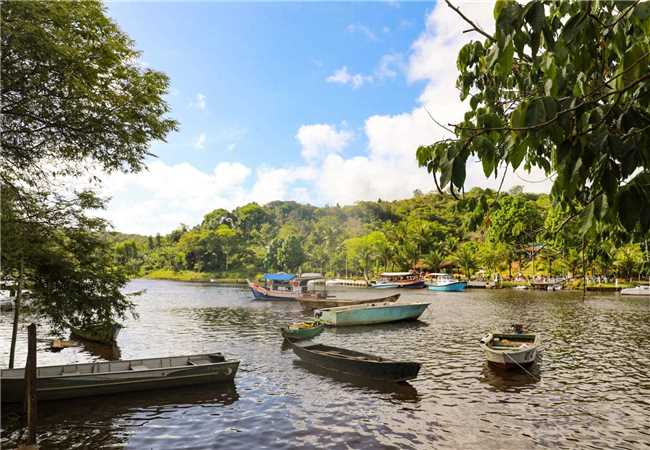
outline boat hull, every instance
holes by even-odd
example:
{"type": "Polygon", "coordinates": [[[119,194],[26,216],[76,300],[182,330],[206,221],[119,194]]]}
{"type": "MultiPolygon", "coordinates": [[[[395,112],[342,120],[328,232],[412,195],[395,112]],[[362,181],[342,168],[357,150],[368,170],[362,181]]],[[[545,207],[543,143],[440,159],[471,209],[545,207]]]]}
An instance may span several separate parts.
{"type": "Polygon", "coordinates": [[[621,291],[621,295],[634,296],[650,296],[650,288],[634,287],[636,288],[630,288],[622,289],[621,291]]]}
{"type": "MultiPolygon", "coordinates": [[[[492,340],[493,335],[490,334],[481,340],[481,347],[484,352],[488,364],[500,367],[507,368],[525,367],[533,364],[537,359],[538,351],[540,344],[540,340],[539,336],[534,336],[534,341],[524,348],[502,349],[496,349],[486,344],[492,340]]],[[[499,335],[507,337],[513,335],[499,335]]]]}
{"type": "Polygon", "coordinates": [[[110,345],[115,342],[122,328],[122,325],[115,323],[109,323],[105,324],[95,324],[83,329],[75,328],[71,328],[71,334],[86,340],[110,345]]]}
{"type": "Polygon", "coordinates": [[[401,294],[396,294],[391,296],[374,299],[334,299],[336,298],[321,299],[299,298],[298,300],[305,309],[312,310],[323,308],[327,308],[365,304],[387,302],[394,302],[398,300],[401,294]]]}
{"type": "Polygon", "coordinates": [[[450,284],[440,285],[432,284],[428,285],[428,289],[432,291],[447,292],[461,292],[465,290],[466,284],[465,282],[455,282],[450,284]]]}
{"type": "Polygon", "coordinates": [[[361,305],[331,308],[317,310],[315,315],[325,324],[331,326],[344,326],[369,325],[410,320],[416,320],[428,307],[429,303],[394,304],[392,303],[383,303],[379,304],[361,305]]]}
{"type": "Polygon", "coordinates": [[[290,340],[308,340],[313,338],[321,334],[324,329],[324,326],[316,326],[308,328],[293,328],[285,327],[281,328],[281,333],[284,338],[290,340]]]}
{"type": "Polygon", "coordinates": [[[295,300],[304,294],[299,292],[285,291],[280,291],[267,289],[254,283],[249,282],[249,286],[254,296],[255,300],[295,300]]]}
{"type": "MultiPolygon", "coordinates": [[[[37,393],[39,400],[55,400],[113,394],[127,392],[149,390],[201,384],[232,382],[239,366],[239,360],[224,360],[220,362],[191,365],[174,365],[175,360],[178,364],[188,361],[192,358],[200,358],[208,355],[194,355],[187,357],[155,358],[154,359],[106,362],[43,367],[37,368],[37,393]],[[161,361],[160,365],[170,364],[169,366],[152,369],[142,369],[142,364],[155,360],[161,361]]],[[[2,402],[22,402],[24,393],[24,369],[2,369],[1,382],[2,402]]]]}
{"type": "Polygon", "coordinates": [[[370,286],[370,287],[374,289],[395,289],[400,287],[399,283],[376,283],[370,286]]]}
{"type": "Polygon", "coordinates": [[[404,362],[383,360],[372,355],[331,347],[317,345],[304,347],[292,343],[291,346],[297,356],[306,363],[311,364],[332,371],[369,379],[394,382],[402,382],[416,378],[420,368],[420,364],[415,362],[404,362]],[[332,351],[349,355],[349,357],[334,357],[332,351]],[[332,350],[323,353],[310,350],[314,348],[320,348],[332,350]],[[370,361],[365,358],[380,359],[380,361],[370,361]]]}

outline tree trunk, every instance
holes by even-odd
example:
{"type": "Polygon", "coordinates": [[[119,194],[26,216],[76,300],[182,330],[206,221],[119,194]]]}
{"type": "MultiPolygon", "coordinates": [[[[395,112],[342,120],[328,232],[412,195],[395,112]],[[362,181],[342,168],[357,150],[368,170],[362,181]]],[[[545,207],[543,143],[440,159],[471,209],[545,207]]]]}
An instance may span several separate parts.
{"type": "Polygon", "coordinates": [[[14,314],[12,332],[11,342],[10,346],[9,365],[9,369],[14,368],[15,351],[17,336],[19,316],[24,274],[24,261],[21,257],[19,276],[18,284],[18,288],[16,292],[16,296],[14,302],[14,314]]]}

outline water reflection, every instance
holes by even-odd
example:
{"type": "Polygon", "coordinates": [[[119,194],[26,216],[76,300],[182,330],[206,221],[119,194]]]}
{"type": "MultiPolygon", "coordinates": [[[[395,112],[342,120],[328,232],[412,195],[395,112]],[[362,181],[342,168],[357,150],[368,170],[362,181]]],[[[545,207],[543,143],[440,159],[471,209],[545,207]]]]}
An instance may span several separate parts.
{"type": "Polygon", "coordinates": [[[99,343],[78,338],[75,340],[80,343],[84,350],[95,356],[104,360],[112,361],[121,359],[121,352],[120,348],[117,343],[113,343],[112,345],[99,343]]]}
{"type": "Polygon", "coordinates": [[[500,391],[507,392],[519,388],[536,384],[540,382],[542,376],[539,360],[530,366],[525,368],[525,370],[518,368],[504,368],[484,363],[481,373],[481,381],[490,385],[500,391]]]}

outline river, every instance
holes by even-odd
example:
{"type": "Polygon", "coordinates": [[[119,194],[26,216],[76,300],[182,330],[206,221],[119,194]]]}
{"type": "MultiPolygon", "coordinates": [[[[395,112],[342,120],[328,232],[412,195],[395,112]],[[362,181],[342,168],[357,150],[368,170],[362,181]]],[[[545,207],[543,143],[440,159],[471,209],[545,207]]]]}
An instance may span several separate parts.
{"type": "MultiPolygon", "coordinates": [[[[432,302],[419,321],[379,326],[329,329],[317,338],[319,342],[423,363],[418,379],[402,386],[354,382],[300,364],[292,351],[283,347],[279,329],[283,324],[305,317],[299,304],[291,301],[270,302],[254,301],[248,289],[163,281],[134,280],[126,291],[147,290],[136,299],[139,320],[129,319],[118,340],[118,354],[91,348],[69,348],[57,353],[49,352],[47,327],[39,328],[38,365],[84,362],[120,356],[124,359],[219,351],[242,360],[234,385],[220,387],[206,386],[39,404],[39,445],[45,449],[94,448],[214,448],[237,449],[280,448],[422,448],[506,449],[539,448],[638,448],[650,446],[650,298],[628,298],[615,294],[594,294],[500,290],[469,290],[463,293],[435,293],[424,290],[400,290],[401,299],[432,302]],[[516,321],[543,335],[543,353],[531,373],[497,371],[487,366],[477,341],[486,331],[508,329],[516,321]]],[[[2,406],[2,448],[14,447],[19,437],[15,407],[2,406]]],[[[0,364],[7,366],[12,314],[3,312],[0,317],[0,364]]],[[[342,289],[333,292],[339,297],[388,295],[386,290],[342,289]]],[[[26,322],[21,324],[16,365],[24,365],[26,346],[26,322]]]]}

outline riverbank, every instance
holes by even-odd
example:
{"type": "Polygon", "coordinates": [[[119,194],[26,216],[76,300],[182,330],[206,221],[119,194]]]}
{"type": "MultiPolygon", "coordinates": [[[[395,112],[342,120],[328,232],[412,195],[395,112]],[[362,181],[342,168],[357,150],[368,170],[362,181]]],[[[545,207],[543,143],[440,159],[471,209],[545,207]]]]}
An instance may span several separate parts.
{"type": "Polygon", "coordinates": [[[153,271],[142,276],[143,279],[162,280],[192,282],[208,282],[220,284],[225,284],[246,285],[247,279],[241,274],[235,274],[235,276],[223,276],[223,274],[204,272],[189,271],[185,270],[179,271],[174,271],[166,269],[158,269],[160,270],[153,271]]]}

